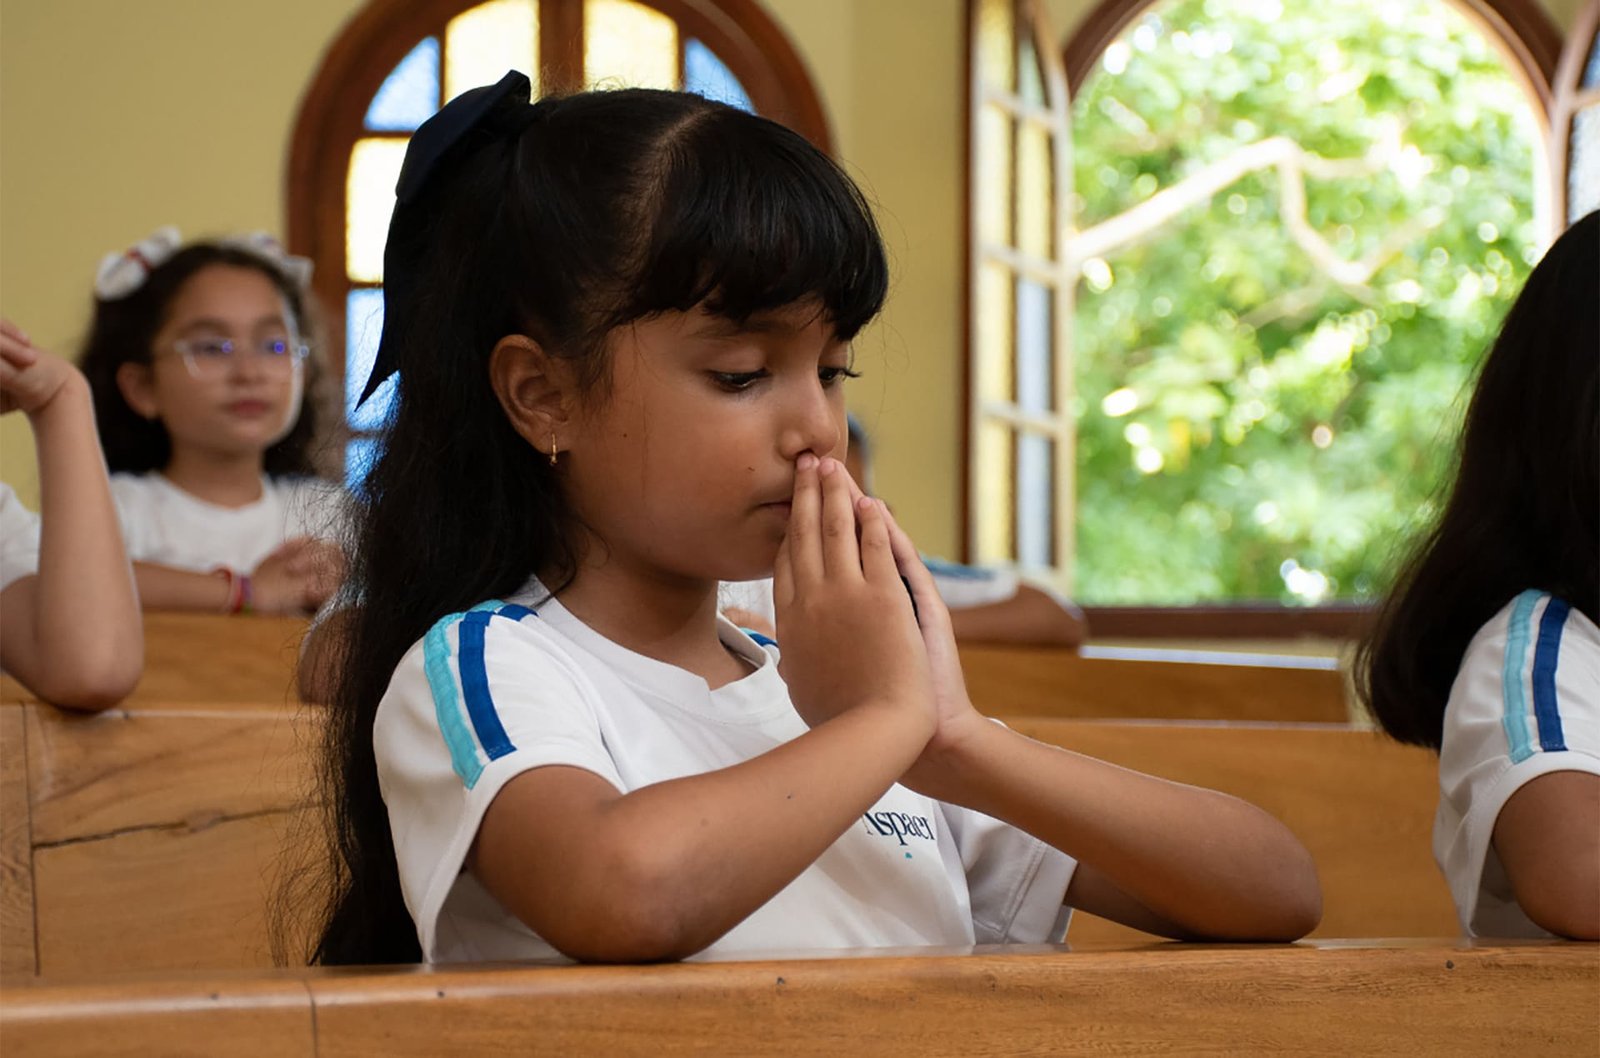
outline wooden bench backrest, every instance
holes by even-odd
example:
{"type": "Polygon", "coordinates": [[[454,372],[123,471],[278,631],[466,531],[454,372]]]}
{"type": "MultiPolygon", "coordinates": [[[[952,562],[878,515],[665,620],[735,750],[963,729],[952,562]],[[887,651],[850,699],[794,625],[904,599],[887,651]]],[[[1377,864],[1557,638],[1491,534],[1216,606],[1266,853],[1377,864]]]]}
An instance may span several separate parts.
{"type": "Polygon", "coordinates": [[[968,690],[974,704],[988,715],[1091,719],[1151,719],[1345,723],[1350,715],[1344,678],[1334,658],[1229,655],[1225,653],[1159,649],[1105,649],[1086,647],[1083,653],[1060,649],[992,646],[962,646],[960,652],[968,690]]]}
{"type": "MultiPolygon", "coordinates": [[[[221,968],[269,964],[265,914],[268,896],[281,881],[285,835],[294,834],[297,859],[315,833],[303,816],[308,810],[316,711],[263,707],[143,709],[82,718],[44,706],[0,706],[8,732],[20,727],[27,750],[22,803],[16,804],[17,778],[8,773],[3,850],[7,875],[3,956],[8,974],[38,972],[57,977],[109,969],[221,968]]],[[[1211,725],[1013,719],[1011,725],[1026,734],[1141,770],[1237,794],[1272,811],[1301,836],[1317,859],[1327,899],[1319,936],[1440,936],[1456,932],[1448,895],[1430,859],[1428,836],[1434,797],[1432,758],[1364,732],[1325,726],[1211,725]]],[[[1141,935],[1080,914],[1069,940],[1141,935]]]]}
{"type": "Polygon", "coordinates": [[[44,705],[0,705],[6,739],[20,738],[25,757],[8,751],[3,830],[7,886],[0,959],[6,972],[69,976],[106,969],[214,968],[270,965],[266,923],[267,901],[281,875],[286,837],[302,820],[310,798],[311,734],[299,728],[315,714],[300,715],[280,707],[176,708],[73,716],[44,705]],[[15,797],[16,761],[26,768],[22,799],[15,797]]]}
{"type": "MultiPolygon", "coordinates": [[[[1313,937],[1448,936],[1459,930],[1450,895],[1431,855],[1431,829],[1438,796],[1436,758],[1428,751],[1395,743],[1372,731],[1317,725],[1247,725],[1188,723],[1081,722],[1020,718],[1007,721],[1013,728],[1038,739],[1137,770],[1236,795],[1267,810],[1288,825],[1307,846],[1316,861],[1324,891],[1324,916],[1313,937]]],[[[1140,933],[1087,915],[1077,915],[1068,940],[1142,937],[1140,933]]]]}

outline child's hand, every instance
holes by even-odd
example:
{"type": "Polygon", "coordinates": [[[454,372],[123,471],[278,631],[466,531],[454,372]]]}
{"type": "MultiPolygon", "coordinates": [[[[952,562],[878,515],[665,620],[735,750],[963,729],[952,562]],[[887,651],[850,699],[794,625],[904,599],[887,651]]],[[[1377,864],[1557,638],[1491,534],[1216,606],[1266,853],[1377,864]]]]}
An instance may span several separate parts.
{"type": "Polygon", "coordinates": [[[927,654],[896,566],[887,522],[880,504],[860,496],[840,462],[806,455],[799,460],[787,534],[775,562],[774,595],[782,650],[780,668],[799,714],[812,728],[852,708],[868,703],[921,713],[930,735],[934,729],[933,690],[927,654]]]}
{"type": "Polygon", "coordinates": [[[937,794],[939,765],[960,743],[973,724],[986,722],[971,704],[966,688],[949,612],[915,546],[881,501],[874,501],[882,506],[898,571],[910,585],[916,605],[918,620],[930,667],[937,714],[937,728],[917,762],[902,781],[924,793],[937,794]]]}
{"type": "Polygon", "coordinates": [[[287,541],[261,561],[251,575],[254,609],[270,613],[304,613],[314,611],[332,594],[342,579],[344,568],[343,554],[335,544],[306,536],[287,541]]]}
{"type": "Polygon", "coordinates": [[[30,416],[37,415],[74,377],[82,379],[76,368],[68,362],[34,347],[27,335],[11,321],[0,318],[0,414],[20,410],[30,416]]]}

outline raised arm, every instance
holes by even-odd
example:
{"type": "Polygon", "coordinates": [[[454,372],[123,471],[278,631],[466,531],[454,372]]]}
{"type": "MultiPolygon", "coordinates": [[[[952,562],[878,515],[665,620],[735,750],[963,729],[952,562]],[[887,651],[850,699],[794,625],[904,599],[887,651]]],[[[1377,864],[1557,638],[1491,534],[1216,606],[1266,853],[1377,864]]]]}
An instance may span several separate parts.
{"type": "Polygon", "coordinates": [[[864,500],[859,548],[848,479],[837,463],[811,460],[798,471],[788,536],[778,559],[775,591],[786,642],[782,666],[793,700],[812,730],[773,750],[733,767],[620,793],[594,774],[570,767],[538,767],[511,780],[491,803],[481,826],[469,866],[497,899],[556,948],[580,960],[637,961],[685,957],[708,946],[794,880],[894,783],[921,751],[932,731],[930,672],[893,559],[881,508],[864,500]]]}
{"type": "Polygon", "coordinates": [[[11,323],[0,320],[0,411],[22,410],[35,434],[41,492],[41,533],[38,575],[21,579],[0,594],[0,621],[4,626],[0,664],[45,699],[59,705],[90,710],[104,709],[129,694],[141,675],[143,660],[142,622],[94,422],[89,386],[70,363],[34,348],[24,334],[11,323]]]}
{"type": "Polygon", "coordinates": [[[938,696],[939,728],[923,756],[902,781],[920,792],[983,812],[1022,828],[1080,861],[1065,900],[1073,906],[1145,930],[1184,939],[1293,940],[1312,930],[1321,916],[1320,888],[1310,854],[1283,824],[1253,805],[1217,792],[1166,781],[1029,739],[978,715],[967,698],[947,612],[913,545],[890,519],[899,568],[913,586],[938,696]]]}

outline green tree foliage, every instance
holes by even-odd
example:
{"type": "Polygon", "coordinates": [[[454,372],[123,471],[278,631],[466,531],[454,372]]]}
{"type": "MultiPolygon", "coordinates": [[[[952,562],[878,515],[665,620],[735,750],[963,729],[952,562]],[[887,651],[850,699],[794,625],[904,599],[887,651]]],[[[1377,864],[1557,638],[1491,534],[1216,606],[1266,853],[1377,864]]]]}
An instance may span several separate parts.
{"type": "Polygon", "coordinates": [[[1427,518],[1444,478],[1471,374],[1536,256],[1534,155],[1539,141],[1528,99],[1485,40],[1443,0],[1180,0],[1153,8],[1107,53],[1074,102],[1075,225],[1085,232],[1268,137],[1285,137],[1315,158],[1348,161],[1341,173],[1305,172],[1303,219],[1332,252],[1333,268],[1294,237],[1283,215],[1299,216],[1293,186],[1275,167],[1252,171],[1159,227],[1083,263],[1075,323],[1078,460],[1076,592],[1091,603],[1183,603],[1203,600],[1364,598],[1379,592],[1396,544],[1427,518]],[[1350,276],[1340,262],[1375,263],[1370,276],[1350,276]]]}

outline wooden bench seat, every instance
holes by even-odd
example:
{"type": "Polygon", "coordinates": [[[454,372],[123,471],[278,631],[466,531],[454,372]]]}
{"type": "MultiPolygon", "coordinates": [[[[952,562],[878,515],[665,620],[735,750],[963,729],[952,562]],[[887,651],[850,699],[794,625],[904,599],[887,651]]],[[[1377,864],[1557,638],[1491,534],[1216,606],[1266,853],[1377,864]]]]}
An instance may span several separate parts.
{"type": "Polygon", "coordinates": [[[602,1054],[609,1056],[852,1054],[913,1058],[1119,1053],[1502,1055],[1510,1053],[1593,1054],[1600,1045],[1600,953],[1593,944],[1470,944],[1433,940],[1264,946],[1174,946],[1084,951],[1048,947],[895,953],[833,952],[802,959],[763,958],[638,967],[507,966],[284,971],[257,975],[205,975],[12,987],[0,994],[0,1030],[8,1057],[206,1055],[341,1058],[602,1054]]]}

